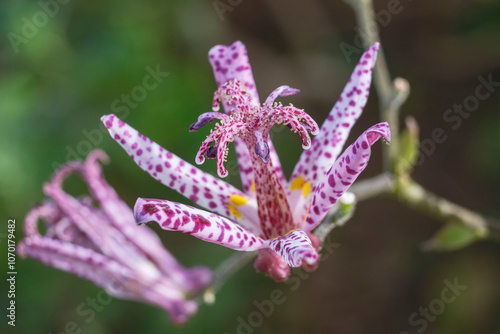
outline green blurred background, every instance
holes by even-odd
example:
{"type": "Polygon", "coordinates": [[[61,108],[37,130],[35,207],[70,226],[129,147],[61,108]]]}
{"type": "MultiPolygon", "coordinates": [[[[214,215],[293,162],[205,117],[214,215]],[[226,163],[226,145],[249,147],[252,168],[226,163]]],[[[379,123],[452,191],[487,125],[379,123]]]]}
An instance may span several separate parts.
{"type": "MultiPolygon", "coordinates": [[[[0,6],[0,166],[1,254],[6,250],[7,218],[17,219],[17,241],[22,238],[21,224],[28,209],[43,199],[42,186],[57,165],[76,158],[83,158],[90,148],[103,148],[112,159],[105,169],[107,179],[130,206],[139,195],[187,202],[143,173],[114,141],[100,131],[100,115],[112,113],[112,102],[142,83],[147,66],[169,72],[169,76],[127,113],[126,122],[191,163],[207,132],[189,133],[187,129],[200,113],[209,111],[215,86],[206,52],[215,44],[229,44],[238,39],[247,45],[261,99],[282,83],[301,89],[300,95],[287,99],[309,112],[320,124],[339,95],[360,55],[354,54],[347,60],[340,47],[342,42],[355,46],[356,26],[353,10],[342,1],[257,0],[223,1],[232,9],[218,14],[212,1],[177,0],[157,1],[72,1],[47,7],[54,15],[44,21],[44,8],[36,1],[3,0],[0,6]],[[92,145],[88,137],[87,133],[94,133],[92,145]]],[[[286,299],[253,333],[418,333],[500,333],[500,244],[485,240],[459,251],[447,253],[420,252],[420,245],[441,226],[440,222],[410,210],[389,199],[375,199],[360,203],[354,218],[343,228],[334,231],[330,239],[339,245],[331,256],[293,292],[290,284],[278,284],[255,272],[250,264],[234,276],[217,296],[214,306],[204,306],[182,329],[172,326],[162,310],[135,302],[114,300],[89,323],[75,313],[77,306],[100,291],[91,283],[31,260],[17,260],[17,327],[10,328],[2,311],[1,333],[66,333],[65,325],[73,320],[83,333],[238,333],[238,317],[245,319],[257,309],[252,302],[268,299],[275,288],[284,291],[286,299]],[[446,281],[456,279],[468,288],[438,316],[427,321],[427,326],[410,324],[409,317],[440,297],[446,281]]],[[[392,75],[407,78],[413,90],[401,113],[415,116],[421,128],[421,139],[430,137],[433,129],[442,127],[449,138],[415,170],[415,178],[434,192],[480,212],[499,217],[500,155],[500,92],[495,92],[454,131],[442,118],[445,111],[475,93],[479,74],[500,82],[500,3],[493,0],[406,1],[401,1],[402,11],[381,27],[382,42],[392,75]]],[[[233,252],[184,235],[159,231],[167,247],[186,265],[205,264],[213,268],[233,252]]],[[[276,133],[274,140],[288,176],[301,152],[298,138],[286,131],[276,133]]],[[[377,97],[373,89],[365,113],[353,130],[351,140],[369,126],[379,121],[377,97]]],[[[362,177],[374,176],[381,170],[381,145],[377,145],[370,165],[362,177]]],[[[68,181],[67,190],[78,194],[86,188],[75,178],[68,181]]],[[[387,9],[388,1],[375,1],[376,11],[387,9]]],[[[214,173],[213,160],[200,167],[214,173]]],[[[228,180],[238,186],[238,174],[232,174],[228,180]]],[[[0,296],[0,307],[5,310],[6,295],[0,296]]],[[[6,269],[6,256],[0,256],[1,267],[6,269]]],[[[7,287],[2,269],[2,292],[7,287]]]]}

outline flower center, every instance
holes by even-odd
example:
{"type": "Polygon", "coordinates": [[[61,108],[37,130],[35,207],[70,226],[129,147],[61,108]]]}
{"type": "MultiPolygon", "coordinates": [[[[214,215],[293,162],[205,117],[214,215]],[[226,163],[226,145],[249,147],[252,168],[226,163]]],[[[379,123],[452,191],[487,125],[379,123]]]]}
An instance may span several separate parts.
{"type": "Polygon", "coordinates": [[[312,143],[309,133],[317,134],[319,129],[315,121],[304,111],[291,105],[287,106],[275,102],[276,97],[297,94],[299,91],[288,86],[282,86],[273,91],[262,106],[256,106],[240,81],[235,80],[224,83],[214,94],[213,107],[214,112],[205,113],[199,116],[198,121],[190,126],[190,131],[195,131],[216,119],[220,120],[207,138],[202,144],[196,156],[196,162],[201,165],[206,158],[217,158],[217,169],[219,177],[226,177],[228,173],[224,166],[228,152],[228,144],[233,141],[235,137],[240,137],[246,145],[251,157],[260,222],[265,237],[275,237],[295,228],[285,191],[269,157],[268,137],[270,128],[276,124],[282,124],[288,126],[293,132],[298,132],[301,138],[303,148],[308,149],[312,143]],[[221,101],[230,107],[229,114],[218,113],[221,101]]]}

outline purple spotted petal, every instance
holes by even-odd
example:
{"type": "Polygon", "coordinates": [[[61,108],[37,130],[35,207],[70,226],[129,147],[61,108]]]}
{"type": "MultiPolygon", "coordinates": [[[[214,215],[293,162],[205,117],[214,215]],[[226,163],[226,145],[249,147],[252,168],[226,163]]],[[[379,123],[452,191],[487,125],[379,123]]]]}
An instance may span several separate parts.
{"type": "Polygon", "coordinates": [[[388,123],[384,122],[375,125],[367,130],[351,145],[347,148],[344,152],[335,162],[323,180],[319,184],[316,189],[312,198],[308,215],[303,230],[310,231],[320,223],[337,200],[345,193],[360,174],[366,167],[370,158],[371,152],[371,147],[376,141],[382,137],[389,141],[390,139],[390,129],[388,123]]]}
{"type": "Polygon", "coordinates": [[[330,168],[340,153],[348,137],[352,127],[361,114],[368,98],[372,75],[372,71],[376,60],[379,44],[375,42],[363,55],[360,61],[354,70],[340,97],[322,126],[318,135],[315,137],[309,150],[303,152],[291,176],[291,180],[300,177],[311,183],[312,189],[322,180],[323,176],[330,168]]]}
{"type": "Polygon", "coordinates": [[[245,45],[239,41],[235,41],[231,46],[218,45],[214,46],[209,52],[208,57],[213,70],[217,86],[219,87],[228,81],[236,79],[242,82],[245,86],[253,101],[254,105],[259,105],[260,103],[250,63],[248,57],[245,45]]]}
{"type": "Polygon", "coordinates": [[[304,231],[298,230],[294,230],[285,236],[276,238],[270,241],[269,247],[282,257],[287,264],[292,267],[300,267],[303,263],[313,267],[316,264],[319,258],[317,251],[313,246],[308,236],[304,231]]]}
{"type": "Polygon", "coordinates": [[[143,224],[152,221],[157,222],[163,230],[178,231],[192,235],[202,240],[218,244],[230,248],[243,251],[252,251],[267,247],[268,243],[256,235],[244,229],[237,224],[221,216],[175,202],[153,199],[145,199],[139,198],[136,203],[134,208],[134,212],[137,224],[143,224]]]}
{"type": "Polygon", "coordinates": [[[120,144],[136,163],[140,167],[150,175],[163,184],[178,192],[204,208],[222,215],[230,217],[242,225],[258,233],[260,229],[257,223],[247,217],[256,216],[255,201],[234,187],[195,167],[168,151],[134,129],[114,115],[107,115],[102,117],[103,122],[114,139],[120,144]],[[237,195],[249,199],[246,211],[250,212],[247,216],[236,217],[231,212],[228,205],[231,195],[237,195]],[[250,211],[255,211],[253,215],[250,211]]]}

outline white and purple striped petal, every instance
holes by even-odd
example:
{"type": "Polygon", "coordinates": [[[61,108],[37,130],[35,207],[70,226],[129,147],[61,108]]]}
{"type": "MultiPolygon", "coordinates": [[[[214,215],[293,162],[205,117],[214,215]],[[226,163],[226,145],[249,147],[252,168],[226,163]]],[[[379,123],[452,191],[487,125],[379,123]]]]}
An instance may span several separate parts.
{"type": "MultiPolygon", "coordinates": [[[[60,211],[60,214],[70,220],[73,227],[80,230],[93,245],[97,246],[100,253],[121,262],[132,261],[137,263],[148,260],[142,253],[138,252],[136,248],[133,244],[129,243],[125,235],[118,229],[111,224],[109,218],[98,209],[81,200],[75,198],[67,194],[62,188],[64,179],[72,172],[81,172],[83,168],[83,164],[75,162],[69,164],[56,172],[52,180],[44,186],[44,193],[53,199],[60,211]]],[[[125,216],[123,223],[133,227],[133,217],[132,212],[128,208],[129,217],[125,216]]],[[[117,219],[123,219],[121,209],[113,213],[117,219]]],[[[101,191],[106,191],[104,187],[101,191]]]]}
{"type": "Polygon", "coordinates": [[[384,122],[375,125],[367,130],[351,145],[347,148],[344,152],[335,162],[323,180],[318,185],[313,195],[305,224],[302,229],[306,231],[310,231],[320,223],[337,200],[345,193],[360,174],[366,167],[369,161],[371,153],[371,146],[382,137],[389,142],[391,134],[388,123],[384,122]]]}
{"type": "Polygon", "coordinates": [[[268,243],[253,233],[241,227],[237,224],[223,217],[179,203],[163,200],[139,198],[134,207],[134,213],[137,224],[143,224],[152,221],[157,222],[162,229],[190,234],[202,240],[219,244],[226,247],[242,251],[252,251],[268,247],[268,243]]]}
{"type": "Polygon", "coordinates": [[[276,238],[270,241],[269,245],[271,249],[281,256],[288,265],[292,267],[299,267],[305,264],[309,266],[314,266],[319,259],[318,253],[312,244],[306,232],[299,230],[293,230],[284,236],[276,238]]]}

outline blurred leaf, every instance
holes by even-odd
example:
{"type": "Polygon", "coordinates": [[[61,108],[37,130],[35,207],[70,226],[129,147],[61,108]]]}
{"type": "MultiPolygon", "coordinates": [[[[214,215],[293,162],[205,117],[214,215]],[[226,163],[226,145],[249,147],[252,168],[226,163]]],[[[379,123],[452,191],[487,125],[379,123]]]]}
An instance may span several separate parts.
{"type": "Polygon", "coordinates": [[[480,239],[476,232],[460,223],[452,221],[448,223],[442,228],[429,240],[422,245],[422,248],[427,251],[454,251],[465,247],[480,239]]]}

